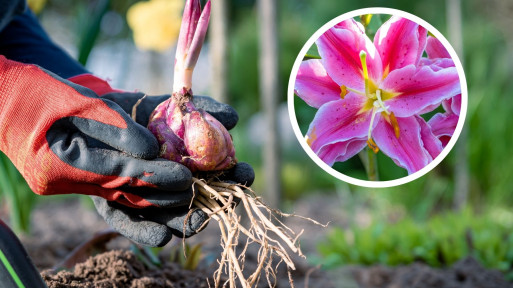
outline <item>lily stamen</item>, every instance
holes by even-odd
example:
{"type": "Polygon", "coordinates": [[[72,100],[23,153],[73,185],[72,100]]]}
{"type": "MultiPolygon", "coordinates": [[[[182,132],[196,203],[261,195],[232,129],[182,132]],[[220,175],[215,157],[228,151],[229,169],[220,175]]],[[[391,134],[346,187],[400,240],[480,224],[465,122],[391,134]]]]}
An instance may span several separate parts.
{"type": "Polygon", "coordinates": [[[392,111],[389,115],[390,120],[390,124],[391,124],[394,130],[395,135],[398,140],[400,136],[400,130],[398,122],[393,112],[392,111]]]}
{"type": "Polygon", "coordinates": [[[376,90],[376,94],[377,100],[376,100],[381,108],[382,108],[385,113],[389,115],[390,113],[385,106],[385,105],[382,100],[381,97],[381,90],[377,89],[379,90],[376,90]]]}
{"type": "Polygon", "coordinates": [[[363,92],[350,88],[346,86],[344,86],[346,90],[353,92],[360,95],[366,95],[365,92],[363,92]]]}
{"type": "Polygon", "coordinates": [[[376,143],[373,141],[371,133],[372,133],[373,124],[376,114],[379,113],[379,109],[375,108],[373,108],[372,114],[369,127],[368,134],[368,138],[367,143],[370,149],[372,149],[374,153],[376,153],[380,150],[379,149],[376,143]]]}
{"type": "Polygon", "coordinates": [[[362,67],[363,71],[365,90],[365,95],[370,98],[369,79],[368,71],[367,67],[366,56],[366,52],[362,50],[359,55],[360,57],[362,67]]]}
{"type": "Polygon", "coordinates": [[[371,135],[373,124],[375,117],[375,116],[377,113],[376,108],[374,108],[372,112],[372,114],[369,127],[368,132],[368,139],[371,139],[371,135]]]}
{"type": "Polygon", "coordinates": [[[367,140],[367,144],[370,149],[375,153],[378,153],[379,152],[379,148],[375,142],[374,142],[372,138],[371,138],[367,140]]]}

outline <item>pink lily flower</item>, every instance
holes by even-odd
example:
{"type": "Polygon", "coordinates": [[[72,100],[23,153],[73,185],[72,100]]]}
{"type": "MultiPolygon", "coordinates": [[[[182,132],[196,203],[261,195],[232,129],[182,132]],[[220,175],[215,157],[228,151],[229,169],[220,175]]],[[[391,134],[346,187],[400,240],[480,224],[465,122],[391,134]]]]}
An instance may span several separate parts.
{"type": "Polygon", "coordinates": [[[187,0],[184,9],[175,58],[174,75],[173,92],[183,91],[181,89],[189,90],[192,86],[192,76],[193,70],[197,62],[206,34],[210,17],[211,5],[210,0],[205,5],[205,6],[202,12],[200,0],[187,0]]]}
{"type": "MultiPolygon", "coordinates": [[[[439,138],[442,143],[442,146],[445,147],[453,135],[457,125],[461,108],[461,93],[449,99],[443,100],[442,105],[446,113],[436,113],[428,122],[434,135],[439,138]]],[[[448,52],[439,40],[431,36],[427,38],[426,52],[429,58],[423,59],[425,63],[430,63],[438,67],[454,67],[454,64],[448,52]]]]}
{"type": "Polygon", "coordinates": [[[404,168],[411,174],[423,168],[435,158],[442,150],[442,143],[432,132],[429,126],[420,115],[425,110],[460,93],[459,78],[455,67],[440,64],[426,63],[422,66],[420,61],[426,45],[428,30],[409,20],[394,16],[382,25],[372,41],[367,37],[363,26],[352,19],[343,21],[325,32],[316,42],[321,59],[303,61],[296,76],[295,93],[309,105],[318,109],[305,138],[312,150],[326,163],[331,166],[336,162],[348,160],[368,145],[376,153],[380,150],[395,161],[397,165],[404,168]]]}

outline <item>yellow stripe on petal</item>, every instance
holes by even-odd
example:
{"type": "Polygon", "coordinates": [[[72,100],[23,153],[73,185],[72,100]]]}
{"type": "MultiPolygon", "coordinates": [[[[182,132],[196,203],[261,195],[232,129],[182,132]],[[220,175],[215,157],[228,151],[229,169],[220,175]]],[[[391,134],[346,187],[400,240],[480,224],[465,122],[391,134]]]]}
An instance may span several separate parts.
{"type": "Polygon", "coordinates": [[[397,92],[393,92],[389,91],[381,90],[381,99],[383,102],[390,99],[400,95],[402,93],[397,92]]]}
{"type": "Polygon", "coordinates": [[[390,68],[388,64],[384,70],[383,74],[382,79],[383,80],[387,77],[390,71],[390,68]]]}
{"type": "Polygon", "coordinates": [[[361,108],[358,113],[359,114],[366,112],[374,108],[374,100],[372,99],[367,99],[363,106],[361,108]]]}
{"type": "Polygon", "coordinates": [[[400,136],[400,130],[398,122],[393,112],[391,112],[389,116],[390,116],[390,123],[392,126],[393,127],[396,138],[399,138],[400,136]]]}

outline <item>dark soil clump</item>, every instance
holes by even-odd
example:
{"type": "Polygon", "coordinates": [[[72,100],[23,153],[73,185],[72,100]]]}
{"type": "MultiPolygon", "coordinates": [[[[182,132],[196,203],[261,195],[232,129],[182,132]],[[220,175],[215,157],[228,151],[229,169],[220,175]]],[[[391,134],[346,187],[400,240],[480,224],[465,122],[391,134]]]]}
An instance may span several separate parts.
{"type": "Polygon", "coordinates": [[[91,257],[86,261],[76,265],[73,271],[61,271],[56,273],[51,270],[46,270],[40,273],[49,288],[79,287],[82,288],[108,288],[112,287],[121,288],[165,287],[176,288],[186,288],[190,287],[207,288],[206,273],[199,271],[193,271],[185,270],[175,263],[164,263],[162,267],[157,269],[150,269],[140,262],[131,251],[115,250],[91,257]]]}
{"type": "Polygon", "coordinates": [[[418,263],[406,266],[393,268],[380,266],[376,266],[368,268],[354,268],[353,273],[355,279],[361,288],[463,288],[513,288],[513,284],[507,282],[499,271],[486,269],[478,262],[473,258],[469,257],[456,263],[452,267],[445,269],[437,269],[418,263]]]}

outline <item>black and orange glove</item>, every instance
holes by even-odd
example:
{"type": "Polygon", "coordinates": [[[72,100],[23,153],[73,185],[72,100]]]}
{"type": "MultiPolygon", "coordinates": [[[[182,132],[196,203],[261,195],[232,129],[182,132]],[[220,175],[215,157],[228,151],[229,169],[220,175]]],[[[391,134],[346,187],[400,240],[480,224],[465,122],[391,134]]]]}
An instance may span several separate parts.
{"type": "MultiPolygon", "coordinates": [[[[153,247],[162,246],[169,242],[173,235],[183,238],[187,238],[199,232],[200,228],[204,227],[208,217],[204,212],[198,209],[190,210],[188,206],[184,207],[176,207],[172,209],[156,208],[153,207],[140,209],[136,209],[124,206],[114,202],[108,201],[100,197],[92,196],[93,201],[98,212],[105,220],[109,225],[126,237],[136,242],[144,245],[153,247]]],[[[222,176],[222,180],[238,183],[246,183],[247,187],[251,185],[255,176],[252,167],[246,163],[240,162],[233,168],[229,170],[222,176]]]]}
{"type": "Polygon", "coordinates": [[[8,156],[24,177],[31,188],[35,193],[43,195],[75,193],[100,196],[105,199],[130,207],[172,207],[188,205],[192,197],[191,186],[191,172],[185,167],[177,163],[161,159],[155,159],[159,152],[158,144],[154,136],[144,127],[136,123],[116,104],[109,100],[100,98],[91,90],[62,79],[34,65],[27,65],[8,60],[0,55],[0,149],[8,156]]]}

